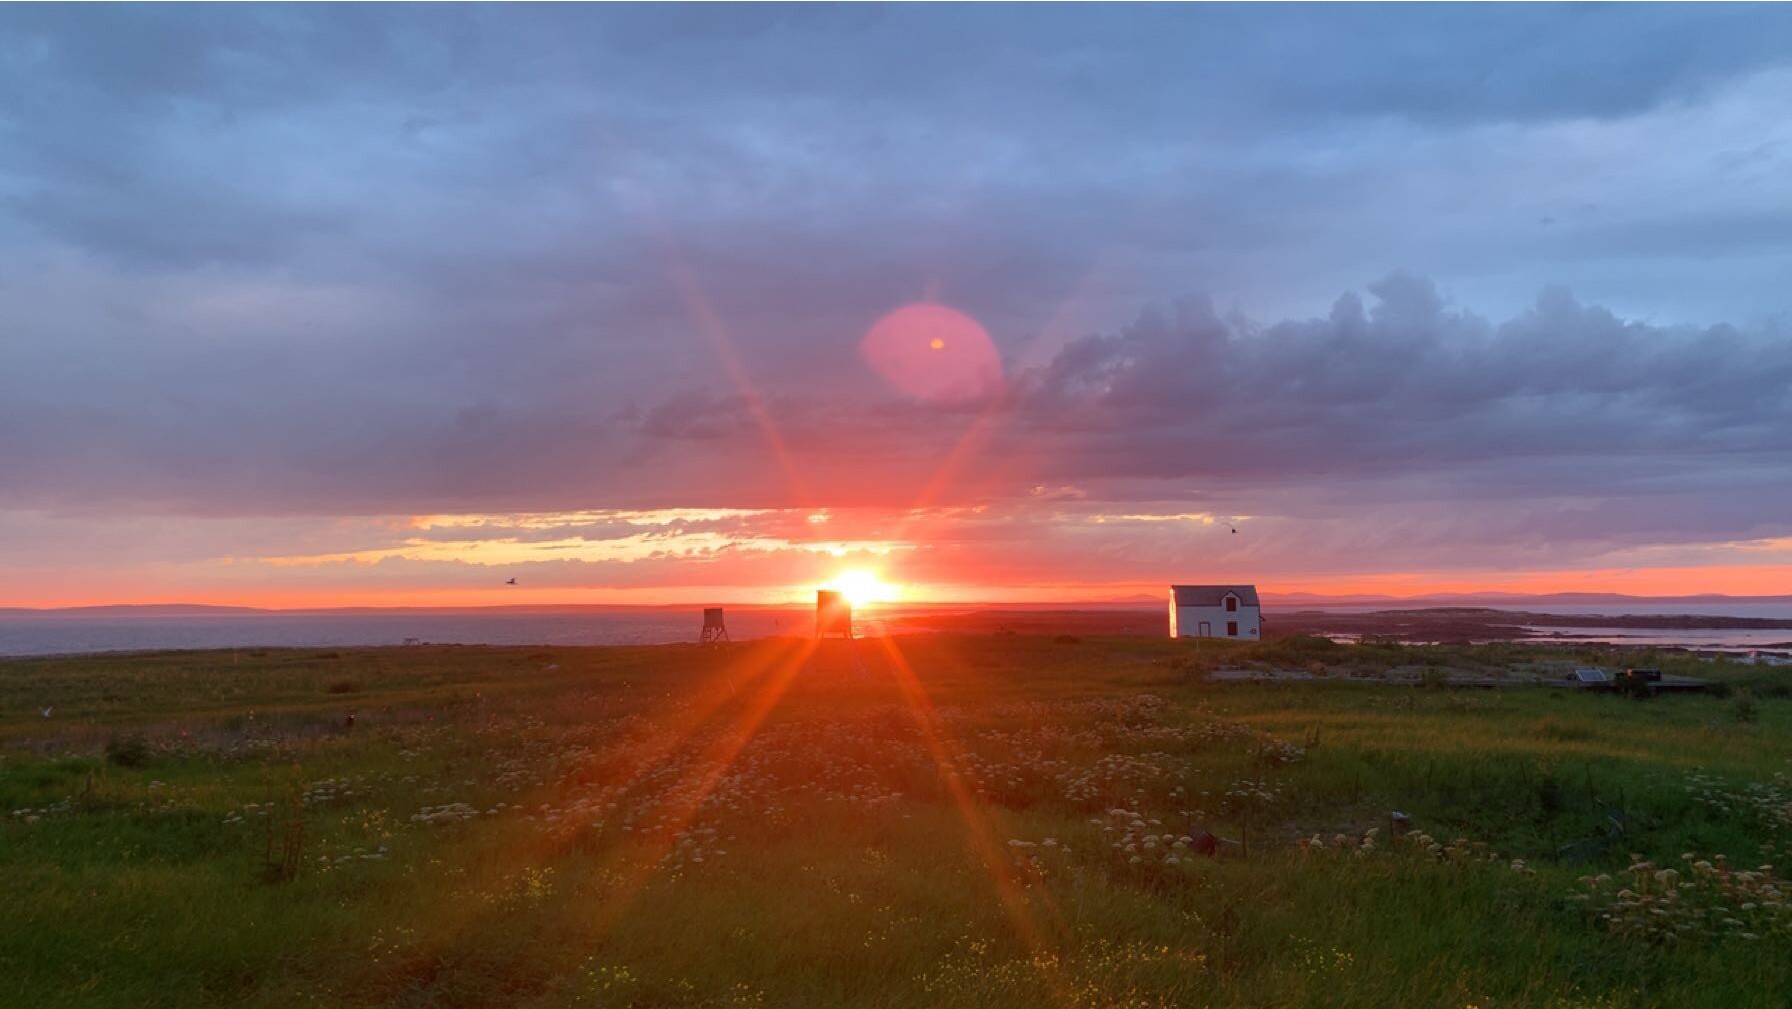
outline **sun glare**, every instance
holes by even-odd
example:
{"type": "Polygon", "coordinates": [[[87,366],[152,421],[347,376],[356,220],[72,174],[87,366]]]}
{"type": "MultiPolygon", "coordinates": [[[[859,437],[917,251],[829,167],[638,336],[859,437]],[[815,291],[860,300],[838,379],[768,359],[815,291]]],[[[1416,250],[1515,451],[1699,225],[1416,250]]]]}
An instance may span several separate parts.
{"type": "Polygon", "coordinates": [[[901,596],[899,588],[882,580],[875,572],[863,569],[854,569],[840,573],[823,587],[843,594],[854,607],[861,607],[871,603],[894,602],[901,596]]]}

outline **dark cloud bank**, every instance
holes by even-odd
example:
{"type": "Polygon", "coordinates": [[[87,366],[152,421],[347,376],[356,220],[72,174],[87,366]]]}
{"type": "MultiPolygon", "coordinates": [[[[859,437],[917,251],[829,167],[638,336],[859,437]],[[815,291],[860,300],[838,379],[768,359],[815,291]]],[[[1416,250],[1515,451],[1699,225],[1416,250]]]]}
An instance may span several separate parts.
{"type": "Polygon", "coordinates": [[[191,515],[357,515],[661,506],[911,505],[943,470],[931,503],[1031,500],[1034,486],[1071,487],[1087,501],[1177,502],[1313,516],[1358,507],[1476,507],[1489,500],[1557,501],[1552,529],[1599,521],[1642,537],[1785,533],[1792,487],[1792,353],[1783,292],[1757,282],[1792,267],[1783,144],[1751,126],[1786,93],[1786,9],[1575,8],[1155,8],[1112,17],[1085,10],[360,8],[13,8],[0,19],[0,509],[191,515]],[[855,350],[881,313],[930,294],[979,318],[1004,348],[1010,373],[1001,399],[950,406],[903,401],[882,387],[855,350]],[[1651,323],[1648,308],[1599,308],[1552,288],[1523,310],[1490,292],[1567,283],[1600,304],[1739,307],[1668,314],[1720,324],[1651,323]],[[1700,133],[1714,101],[1741,125],[1733,135],[1700,133]],[[1616,145],[1660,123],[1673,130],[1640,153],[1616,145]],[[1301,308],[1383,275],[1316,318],[1301,308]],[[1122,323],[1152,298],[1195,289],[1217,298],[1163,302],[1122,323]],[[1229,307],[1234,298],[1272,308],[1256,323],[1229,307]],[[725,354],[738,354],[751,386],[729,382],[725,354]]]}
{"type": "Polygon", "coordinates": [[[1745,332],[1729,325],[1662,327],[1625,321],[1560,289],[1547,291],[1526,313],[1497,325],[1445,304],[1429,281],[1399,274],[1372,286],[1369,306],[1356,293],[1341,296],[1328,318],[1263,325],[1218,317],[1205,299],[1149,309],[1121,333],[1077,340],[1044,368],[1026,376],[1018,408],[1031,426],[1078,444],[1082,475],[1297,479],[1333,473],[1354,478],[1501,467],[1534,490],[1619,490],[1622,483],[1736,472],[1792,461],[1792,335],[1776,329],[1745,332]],[[1583,468],[1571,477],[1554,464],[1562,460],[1583,468]]]}
{"type": "Polygon", "coordinates": [[[474,406],[443,413],[400,371],[344,386],[276,354],[220,378],[222,385],[58,406],[9,400],[1,409],[7,506],[124,509],[147,501],[176,512],[211,514],[552,510],[584,507],[909,505],[961,444],[970,459],[933,505],[1021,498],[1037,485],[1074,485],[1096,500],[1222,500],[1247,509],[1253,496],[1301,486],[1358,499],[1708,496],[1714,504],[1736,490],[1760,495],[1758,508],[1724,502],[1719,511],[1783,518],[1792,465],[1792,337],[1774,328],[1655,326],[1628,321],[1553,289],[1522,315],[1496,324],[1446,303],[1429,282],[1401,274],[1339,299],[1328,317],[1263,324],[1217,314],[1205,298],[1154,305],[1117,332],[1071,340],[1043,365],[1015,370],[1000,400],[942,407],[877,392],[858,364],[832,388],[782,383],[775,369],[760,369],[753,397],[707,378],[671,395],[636,389],[632,409],[570,391],[487,388],[474,406]],[[777,431],[799,484],[794,487],[768,447],[760,416],[777,431]]]}

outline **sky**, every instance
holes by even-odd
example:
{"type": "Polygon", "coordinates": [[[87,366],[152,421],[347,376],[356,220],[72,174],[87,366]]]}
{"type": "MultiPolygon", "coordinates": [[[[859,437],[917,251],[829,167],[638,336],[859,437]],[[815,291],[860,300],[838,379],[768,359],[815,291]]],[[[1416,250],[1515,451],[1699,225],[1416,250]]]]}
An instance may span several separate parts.
{"type": "Polygon", "coordinates": [[[908,600],[1076,600],[1158,595],[1167,582],[1253,582],[1265,591],[1415,595],[1448,591],[1792,594],[1792,37],[1792,8],[1768,6],[730,6],[9,6],[0,13],[0,569],[0,607],[175,602],[279,606],[784,601],[850,570],[873,572],[908,600]]]}

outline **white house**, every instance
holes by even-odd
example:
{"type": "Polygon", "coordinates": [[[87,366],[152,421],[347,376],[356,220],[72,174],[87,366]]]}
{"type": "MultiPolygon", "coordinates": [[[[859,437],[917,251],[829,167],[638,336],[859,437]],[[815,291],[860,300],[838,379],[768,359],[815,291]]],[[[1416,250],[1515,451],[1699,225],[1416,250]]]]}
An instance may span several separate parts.
{"type": "Polygon", "coordinates": [[[1170,637],[1215,637],[1258,641],[1261,636],[1261,611],[1255,587],[1251,585],[1172,585],[1170,589],[1169,614],[1170,637]]]}

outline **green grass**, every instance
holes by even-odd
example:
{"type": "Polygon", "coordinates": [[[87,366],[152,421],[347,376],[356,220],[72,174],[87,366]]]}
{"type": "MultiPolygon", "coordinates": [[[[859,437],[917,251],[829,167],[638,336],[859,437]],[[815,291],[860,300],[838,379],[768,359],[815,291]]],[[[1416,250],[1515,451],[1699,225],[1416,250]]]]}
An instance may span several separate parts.
{"type": "Polygon", "coordinates": [[[1623,886],[1632,854],[1683,869],[1682,852],[1754,867],[1792,844],[1792,703],[1773,672],[1659,655],[1638,661],[1751,689],[1752,721],[1726,696],[1623,698],[1535,688],[1488,691],[1363,686],[1354,676],[1397,665],[1482,670],[1588,657],[1523,648],[1349,647],[1302,638],[1239,646],[1147,640],[937,636],[823,647],[782,639],[709,652],[695,648],[270,650],[17,660],[0,663],[0,1006],[892,1006],[1779,1006],[1792,988],[1792,914],[1771,905],[1707,914],[1667,943],[1605,924],[1581,877],[1609,873],[1623,886]],[[1138,838],[1133,813],[1174,838],[1202,829],[1249,844],[1213,860],[1138,838]],[[1328,678],[1304,684],[1216,684],[1203,675],[1219,667],[1308,668],[1319,662],[1328,678]],[[1389,812],[1398,809],[1442,848],[1461,836],[1497,859],[1389,840],[1389,812]],[[296,878],[277,867],[289,830],[302,839],[296,878]],[[1249,782],[1273,798],[1227,796],[1249,782]],[[1625,836],[1599,844],[1617,815],[1625,836]]]}

